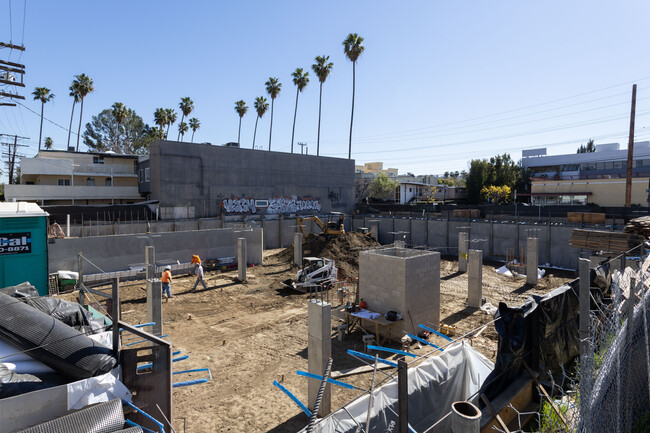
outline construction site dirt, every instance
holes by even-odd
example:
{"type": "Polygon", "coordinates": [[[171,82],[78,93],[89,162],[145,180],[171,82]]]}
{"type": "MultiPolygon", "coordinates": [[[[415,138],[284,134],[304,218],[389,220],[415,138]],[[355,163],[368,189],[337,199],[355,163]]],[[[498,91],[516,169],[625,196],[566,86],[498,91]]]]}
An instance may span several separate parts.
{"type": "MultiPolygon", "coordinates": [[[[297,267],[292,265],[293,252],[291,248],[264,251],[264,265],[248,268],[246,283],[238,283],[236,270],[206,272],[207,289],[191,290],[196,277],[175,275],[172,285],[173,298],[163,301],[163,333],[169,335],[174,350],[190,357],[173,365],[175,370],[210,368],[213,380],[206,383],[174,389],[174,430],[191,432],[295,432],[306,426],[308,418],[292,401],[272,384],[275,379],[290,390],[303,402],[307,402],[307,379],[297,375],[295,370],[307,370],[307,295],[283,288],[279,281],[295,276],[297,267]]],[[[492,316],[484,311],[466,308],[467,274],[457,272],[457,262],[443,258],[441,262],[441,319],[444,324],[455,326],[456,335],[461,335],[493,320],[492,316]]],[[[536,287],[525,286],[525,279],[515,279],[495,273],[495,264],[485,264],[483,271],[483,297],[494,306],[503,301],[512,306],[520,305],[529,295],[548,293],[573,277],[569,274],[547,273],[536,287]]],[[[358,250],[377,246],[374,242],[360,235],[343,239],[305,243],[304,255],[333,256],[341,270],[339,277],[352,281],[352,287],[356,286],[358,250]]],[[[338,299],[334,293],[330,298],[332,302],[332,340],[333,372],[364,365],[345,353],[347,349],[363,350],[362,331],[357,330],[340,342],[336,336],[336,328],[344,321],[338,299]]],[[[120,291],[123,320],[133,324],[146,322],[145,282],[122,283],[120,291]]],[[[492,324],[472,340],[472,345],[492,361],[496,358],[497,334],[492,324]]],[[[336,387],[332,392],[332,408],[336,409],[358,396],[360,392],[336,387]]],[[[368,389],[372,372],[346,377],[345,382],[368,389]]],[[[415,354],[427,354],[434,348],[411,346],[415,354]]],[[[393,347],[400,348],[400,343],[393,343],[393,347]]],[[[194,379],[191,374],[182,380],[194,379]]]]}

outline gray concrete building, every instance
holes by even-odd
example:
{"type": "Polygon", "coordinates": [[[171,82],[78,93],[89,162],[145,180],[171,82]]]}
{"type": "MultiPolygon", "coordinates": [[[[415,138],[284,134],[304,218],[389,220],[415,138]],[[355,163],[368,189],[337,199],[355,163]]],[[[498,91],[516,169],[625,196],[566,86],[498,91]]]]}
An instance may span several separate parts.
{"type": "Polygon", "coordinates": [[[294,154],[228,147],[165,141],[156,141],[150,145],[149,182],[141,182],[140,187],[149,189],[151,199],[160,201],[161,219],[170,211],[172,215],[187,213],[196,216],[216,216],[222,214],[320,214],[335,211],[351,213],[354,203],[354,160],[308,155],[294,154]]]}

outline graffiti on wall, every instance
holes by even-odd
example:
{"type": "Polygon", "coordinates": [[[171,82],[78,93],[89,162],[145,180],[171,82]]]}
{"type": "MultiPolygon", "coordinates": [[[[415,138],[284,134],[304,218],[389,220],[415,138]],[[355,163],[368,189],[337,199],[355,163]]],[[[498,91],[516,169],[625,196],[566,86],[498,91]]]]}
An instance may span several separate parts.
{"type": "Polygon", "coordinates": [[[270,214],[293,213],[304,211],[310,211],[319,212],[321,209],[321,203],[317,199],[307,198],[299,198],[295,196],[285,197],[278,196],[270,198],[267,200],[257,200],[245,197],[224,199],[222,205],[225,211],[229,213],[258,213],[258,212],[270,214]],[[259,204],[263,204],[268,206],[259,206],[259,204]]]}

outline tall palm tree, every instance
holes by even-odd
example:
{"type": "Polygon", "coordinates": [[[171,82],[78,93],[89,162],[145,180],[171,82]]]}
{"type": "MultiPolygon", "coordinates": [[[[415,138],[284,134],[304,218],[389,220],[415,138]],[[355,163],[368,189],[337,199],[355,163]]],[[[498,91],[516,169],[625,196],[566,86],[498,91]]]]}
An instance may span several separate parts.
{"type": "Polygon", "coordinates": [[[188,130],[188,124],[184,122],[180,122],[178,126],[179,132],[179,136],[181,143],[183,140],[184,135],[188,130]]]}
{"type": "Polygon", "coordinates": [[[301,91],[306,87],[309,81],[308,72],[303,72],[303,68],[297,68],[292,74],[294,84],[297,88],[295,108],[294,113],[294,117],[292,133],[291,148],[291,153],[293,153],[294,145],[294,139],[296,119],[298,102],[298,96],[301,91]]]}
{"type": "Polygon", "coordinates": [[[319,108],[318,134],[317,137],[317,157],[319,154],[320,131],[321,119],[322,88],[322,87],[327,78],[331,72],[333,67],[333,63],[329,61],[329,56],[317,56],[315,59],[316,63],[312,65],[312,69],[319,79],[320,85],[319,108]]]}
{"type": "Polygon", "coordinates": [[[255,98],[254,107],[257,113],[256,121],[255,126],[253,144],[253,149],[255,148],[256,128],[257,130],[258,121],[267,111],[269,105],[266,98],[262,96],[255,98]]]}
{"type": "Polygon", "coordinates": [[[50,89],[43,87],[36,87],[32,94],[34,96],[33,100],[40,100],[42,104],[41,111],[41,117],[39,137],[39,151],[41,148],[42,130],[44,114],[44,104],[54,99],[55,95],[51,93],[50,89]]]}
{"type": "Polygon", "coordinates": [[[76,80],[72,82],[69,88],[70,91],[69,96],[73,98],[73,103],[70,123],[69,130],[67,146],[66,150],[70,145],[71,131],[74,113],[75,104],[80,102],[80,97],[79,93],[78,84],[76,80]]]}
{"type": "Polygon", "coordinates": [[[239,144],[240,143],[241,123],[243,117],[247,112],[248,108],[249,108],[243,100],[238,100],[240,101],[236,101],[234,110],[238,113],[239,117],[239,124],[238,139],[237,143],[239,144]]]}
{"type": "Polygon", "coordinates": [[[83,114],[83,110],[84,100],[87,95],[95,90],[94,83],[92,79],[83,73],[75,76],[75,80],[73,82],[76,86],[79,93],[79,97],[81,105],[80,112],[80,117],[78,130],[77,139],[76,151],[79,151],[80,131],[82,123],[83,114]]]}
{"type": "Polygon", "coordinates": [[[274,101],[280,92],[282,84],[280,83],[278,78],[270,77],[268,81],[265,83],[267,92],[270,96],[272,100],[271,105],[271,121],[270,125],[269,146],[269,152],[271,149],[272,128],[273,120],[273,115],[274,101]]]}
{"type": "Polygon", "coordinates": [[[195,118],[190,118],[189,121],[189,126],[192,130],[191,142],[193,143],[193,140],[194,134],[200,127],[200,123],[199,119],[195,118]]]}
{"type": "Polygon", "coordinates": [[[349,159],[351,159],[351,147],[352,133],[354,109],[355,87],[355,70],[356,62],[365,49],[363,45],[364,38],[355,33],[350,33],[343,42],[345,56],[353,63],[353,78],[352,101],[351,116],[349,142],[349,159]]]}
{"type": "MultiPolygon", "coordinates": [[[[181,122],[182,124],[185,116],[189,116],[193,110],[194,108],[193,101],[188,97],[183,97],[185,98],[181,98],[181,102],[179,103],[179,107],[182,113],[181,122]]],[[[179,129],[179,137],[177,138],[177,142],[181,135],[180,131],[180,127],[179,129]]]]}
{"type": "Polygon", "coordinates": [[[165,109],[165,110],[167,114],[167,130],[165,134],[165,138],[167,139],[170,126],[177,120],[177,116],[175,111],[170,108],[165,109]]]}
{"type": "Polygon", "coordinates": [[[164,128],[168,122],[168,114],[165,108],[157,108],[154,113],[154,122],[159,128],[160,135],[160,139],[164,139],[164,128]]]}
{"type": "MultiPolygon", "coordinates": [[[[112,111],[111,113],[118,125],[116,136],[117,141],[116,146],[120,151],[121,154],[123,150],[121,145],[119,144],[120,132],[120,128],[123,124],[126,117],[128,113],[128,110],[124,104],[120,102],[115,102],[112,106],[112,111]]],[[[125,141],[126,139],[126,130],[125,132],[125,141]]]]}

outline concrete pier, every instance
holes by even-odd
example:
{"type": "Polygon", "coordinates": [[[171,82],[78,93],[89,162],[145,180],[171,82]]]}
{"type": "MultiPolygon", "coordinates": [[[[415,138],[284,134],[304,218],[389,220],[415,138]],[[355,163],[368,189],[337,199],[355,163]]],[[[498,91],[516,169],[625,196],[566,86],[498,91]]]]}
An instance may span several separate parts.
{"type": "MultiPolygon", "coordinates": [[[[146,278],[147,322],[155,322],[155,325],[151,328],[151,332],[155,335],[160,336],[163,330],[162,319],[162,282],[156,277],[155,266],[155,247],[148,245],[145,249],[145,265],[146,278]]],[[[172,284],[172,295],[174,289],[172,284]]]]}
{"type": "Polygon", "coordinates": [[[467,272],[468,247],[468,234],[465,232],[459,232],[458,237],[458,272],[467,272]]]}
{"type": "Polygon", "coordinates": [[[468,306],[472,308],[480,308],[482,305],[482,276],[483,254],[481,250],[469,250],[468,255],[468,306]]]}
{"type": "MultiPolygon", "coordinates": [[[[314,299],[308,301],[308,372],[321,376],[325,370],[328,360],[331,356],[331,304],[314,299]]],[[[308,408],[313,411],[321,381],[314,379],[308,379],[308,408]]],[[[328,384],[322,397],[318,413],[319,416],[325,416],[331,412],[331,386],[328,384]]]]}
{"type": "Polygon", "coordinates": [[[293,245],[294,251],[294,264],[298,266],[302,266],[303,254],[303,250],[302,246],[303,242],[303,237],[302,233],[298,232],[294,234],[294,241],[293,245]]]}
{"type": "Polygon", "coordinates": [[[246,238],[238,238],[237,247],[238,245],[238,278],[240,282],[246,281],[247,277],[246,275],[247,261],[247,255],[246,238]]]}
{"type": "Polygon", "coordinates": [[[532,285],[536,285],[538,281],[538,259],[539,255],[538,246],[538,239],[533,237],[527,237],[526,262],[526,283],[532,285]]]}

